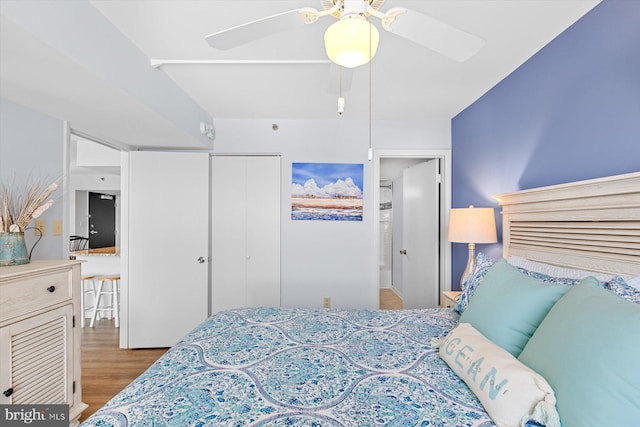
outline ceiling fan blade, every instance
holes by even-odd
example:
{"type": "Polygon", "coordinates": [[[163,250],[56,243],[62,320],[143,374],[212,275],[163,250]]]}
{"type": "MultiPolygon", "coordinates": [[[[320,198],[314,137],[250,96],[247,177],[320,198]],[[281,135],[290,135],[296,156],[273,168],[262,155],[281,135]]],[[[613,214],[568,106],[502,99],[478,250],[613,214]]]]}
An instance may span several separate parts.
{"type": "Polygon", "coordinates": [[[349,91],[351,87],[353,78],[353,69],[351,68],[342,67],[332,62],[329,68],[329,73],[327,85],[327,93],[332,94],[339,94],[341,89],[342,93],[349,91]]]}
{"type": "Polygon", "coordinates": [[[485,41],[479,37],[461,30],[434,18],[405,8],[393,8],[386,12],[383,22],[383,28],[399,36],[410,40],[434,51],[457,61],[462,62],[474,56],[480,49],[484,45],[485,41]]]}
{"type": "Polygon", "coordinates": [[[309,19],[309,14],[310,8],[292,10],[273,15],[213,33],[204,37],[210,46],[222,50],[227,50],[272,34],[302,26],[316,21],[309,19]]]}

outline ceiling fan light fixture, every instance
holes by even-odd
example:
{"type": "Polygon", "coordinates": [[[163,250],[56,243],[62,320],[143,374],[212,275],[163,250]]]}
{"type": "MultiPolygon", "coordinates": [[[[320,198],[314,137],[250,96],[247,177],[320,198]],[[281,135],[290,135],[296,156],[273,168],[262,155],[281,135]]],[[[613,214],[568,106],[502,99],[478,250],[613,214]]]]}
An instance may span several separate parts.
{"type": "Polygon", "coordinates": [[[326,53],[331,61],[344,67],[351,68],[366,64],[375,56],[379,40],[379,33],[376,27],[370,23],[367,19],[359,15],[349,15],[336,22],[327,28],[324,36],[326,53]]]}

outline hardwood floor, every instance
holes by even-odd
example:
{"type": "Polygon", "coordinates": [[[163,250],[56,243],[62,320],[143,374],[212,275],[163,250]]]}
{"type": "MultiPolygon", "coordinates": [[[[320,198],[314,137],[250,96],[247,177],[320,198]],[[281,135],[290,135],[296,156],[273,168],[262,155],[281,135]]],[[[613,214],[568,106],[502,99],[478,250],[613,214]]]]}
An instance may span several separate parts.
{"type": "Polygon", "coordinates": [[[380,288],[380,309],[403,309],[403,304],[402,300],[392,289],[388,288],[380,288]]]}
{"type": "MultiPolygon", "coordinates": [[[[83,413],[79,421],[84,421],[156,361],[168,349],[140,349],[134,350],[118,348],[119,329],[114,327],[112,320],[102,319],[97,321],[94,328],[86,327],[82,329],[82,401],[90,406],[83,413]]],[[[380,309],[402,309],[402,301],[392,289],[380,289],[380,309]]]]}
{"type": "Polygon", "coordinates": [[[134,350],[118,348],[119,334],[119,328],[114,327],[113,320],[105,319],[99,319],[93,329],[86,326],[81,330],[82,340],[81,354],[82,360],[82,401],[90,406],[82,414],[81,421],[86,419],[137,377],[159,358],[168,349],[140,349],[134,350]]]}

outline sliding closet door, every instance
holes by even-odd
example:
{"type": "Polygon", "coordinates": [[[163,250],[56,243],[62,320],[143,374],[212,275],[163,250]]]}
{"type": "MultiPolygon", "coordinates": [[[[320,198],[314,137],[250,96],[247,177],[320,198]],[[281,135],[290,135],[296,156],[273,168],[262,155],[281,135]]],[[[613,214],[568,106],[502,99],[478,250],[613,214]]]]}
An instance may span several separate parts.
{"type": "Polygon", "coordinates": [[[129,164],[129,280],[122,292],[128,292],[128,308],[129,348],[170,347],[207,317],[208,273],[209,167],[209,153],[147,152],[131,152],[129,164]]]}
{"type": "Polygon", "coordinates": [[[212,156],[212,164],[211,230],[212,236],[212,286],[211,301],[212,313],[229,308],[245,306],[246,232],[246,158],[229,156],[212,156]]]}
{"type": "Polygon", "coordinates": [[[246,274],[246,306],[280,306],[280,206],[281,184],[280,157],[270,156],[268,157],[248,157],[246,171],[247,175],[247,196],[246,227],[247,231],[246,240],[247,253],[246,274]]]}
{"type": "Polygon", "coordinates": [[[211,302],[212,312],[238,307],[255,306],[280,306],[280,156],[212,156],[212,204],[211,208],[212,252],[212,283],[211,302]]]}

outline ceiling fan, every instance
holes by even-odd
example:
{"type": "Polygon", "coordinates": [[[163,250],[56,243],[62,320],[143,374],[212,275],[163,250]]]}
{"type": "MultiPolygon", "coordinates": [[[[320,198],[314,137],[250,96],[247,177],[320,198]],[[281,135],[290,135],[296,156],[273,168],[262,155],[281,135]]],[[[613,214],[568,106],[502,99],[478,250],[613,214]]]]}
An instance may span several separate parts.
{"type": "Polygon", "coordinates": [[[350,68],[365,64],[375,55],[379,37],[377,28],[369,22],[370,17],[379,18],[383,29],[460,62],[464,61],[475,55],[484,44],[484,40],[480,38],[427,15],[402,7],[395,7],[383,12],[379,10],[385,0],[321,0],[322,10],[306,7],[287,11],[259,19],[210,34],[205,38],[209,45],[217,49],[226,50],[275,33],[315,23],[321,18],[330,15],[339,20],[330,26],[325,33],[325,47],[332,62],[350,68]]]}

